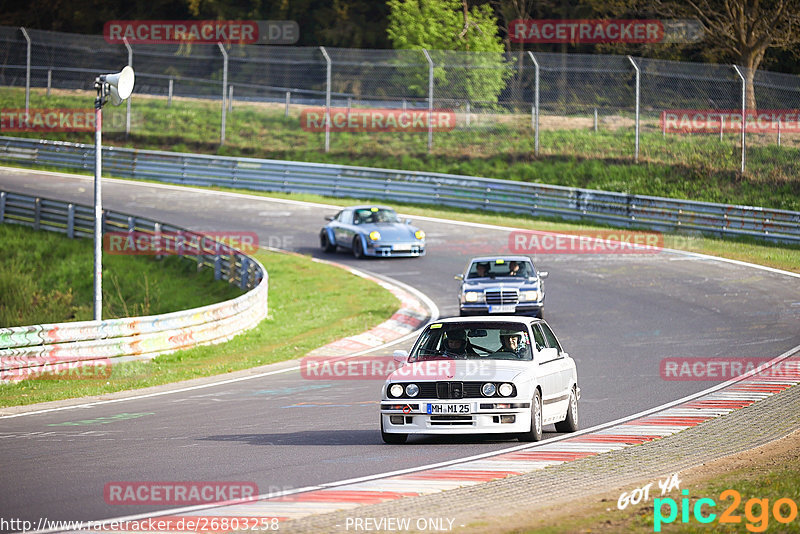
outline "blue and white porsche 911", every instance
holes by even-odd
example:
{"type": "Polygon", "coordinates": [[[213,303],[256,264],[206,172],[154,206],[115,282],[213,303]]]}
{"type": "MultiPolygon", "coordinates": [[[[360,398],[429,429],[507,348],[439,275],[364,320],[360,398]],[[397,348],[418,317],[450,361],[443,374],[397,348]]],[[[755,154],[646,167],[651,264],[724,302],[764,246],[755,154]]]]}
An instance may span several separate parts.
{"type": "Polygon", "coordinates": [[[388,257],[393,256],[412,257],[425,255],[425,235],[424,231],[412,225],[409,220],[400,220],[393,209],[383,206],[364,205],[345,208],[334,216],[326,217],[329,223],[323,227],[320,233],[320,244],[325,252],[334,252],[338,247],[351,250],[356,259],[366,256],[388,257]]]}
{"type": "Polygon", "coordinates": [[[383,387],[380,410],[382,439],[387,443],[404,443],[410,434],[505,434],[523,441],[538,441],[542,439],[544,425],[554,424],[557,432],[575,432],[578,428],[578,403],[580,396],[575,362],[563,349],[548,324],[542,319],[512,316],[441,319],[427,326],[416,341],[409,355],[397,350],[395,357],[402,366],[389,375],[383,387]]]}

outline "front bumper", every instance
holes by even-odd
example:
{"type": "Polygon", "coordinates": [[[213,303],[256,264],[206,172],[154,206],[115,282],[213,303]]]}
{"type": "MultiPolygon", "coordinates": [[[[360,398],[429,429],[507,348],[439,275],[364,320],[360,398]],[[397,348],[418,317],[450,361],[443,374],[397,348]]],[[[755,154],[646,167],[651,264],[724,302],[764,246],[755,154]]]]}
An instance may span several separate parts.
{"type": "MultiPolygon", "coordinates": [[[[499,313],[499,315],[531,315],[536,316],[542,313],[544,302],[540,302],[530,303],[526,302],[517,304],[514,312],[507,312],[499,313]]],[[[488,304],[482,303],[471,304],[467,303],[460,303],[460,312],[462,316],[475,315],[490,315],[488,304]]]]}
{"type": "Polygon", "coordinates": [[[403,402],[396,399],[384,399],[381,404],[381,416],[385,433],[417,434],[500,434],[529,432],[531,423],[530,402],[521,402],[515,399],[502,399],[503,403],[511,404],[512,408],[487,408],[480,405],[491,405],[501,402],[499,398],[485,399],[464,399],[458,402],[449,401],[445,402],[436,399],[422,400],[415,400],[406,404],[412,409],[386,409],[388,405],[396,405],[403,402]],[[470,404],[470,414],[456,415],[434,415],[426,413],[428,403],[441,404],[470,404]],[[508,419],[513,415],[513,422],[500,422],[508,419]]]}
{"type": "Polygon", "coordinates": [[[416,243],[376,244],[368,243],[363,255],[375,257],[417,257],[425,255],[425,243],[414,242],[416,243]]]}

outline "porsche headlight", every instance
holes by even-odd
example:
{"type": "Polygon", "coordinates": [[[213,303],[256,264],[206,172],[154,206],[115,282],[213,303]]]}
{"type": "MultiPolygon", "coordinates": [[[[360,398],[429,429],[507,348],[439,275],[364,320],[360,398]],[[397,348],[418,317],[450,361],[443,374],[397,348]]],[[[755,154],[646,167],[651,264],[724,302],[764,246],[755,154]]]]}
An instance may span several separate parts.
{"type": "Polygon", "coordinates": [[[402,396],[404,390],[402,385],[398,384],[393,384],[395,385],[392,385],[389,391],[390,391],[390,395],[393,397],[398,397],[402,396]]]}
{"type": "Polygon", "coordinates": [[[372,241],[376,241],[380,240],[381,237],[380,232],[376,231],[372,231],[369,235],[369,239],[372,241]]]}
{"type": "Polygon", "coordinates": [[[465,302],[471,303],[480,302],[482,293],[478,291],[467,291],[464,295],[465,302]]]}
{"type": "Polygon", "coordinates": [[[481,387],[481,391],[484,396],[489,397],[493,396],[497,390],[495,384],[491,383],[486,383],[481,387]]]}
{"type": "Polygon", "coordinates": [[[535,290],[525,290],[520,293],[521,300],[526,301],[535,301],[539,300],[539,291],[535,290]]]}
{"type": "Polygon", "coordinates": [[[415,235],[416,239],[421,240],[423,240],[425,237],[425,232],[421,230],[417,230],[414,235],[415,235]]]}
{"type": "Polygon", "coordinates": [[[498,391],[501,396],[506,397],[510,396],[513,392],[513,388],[512,384],[508,383],[504,383],[499,386],[498,391]]]}
{"type": "Polygon", "coordinates": [[[419,394],[420,390],[419,386],[413,383],[406,385],[405,391],[406,393],[409,397],[415,397],[419,394]]]}

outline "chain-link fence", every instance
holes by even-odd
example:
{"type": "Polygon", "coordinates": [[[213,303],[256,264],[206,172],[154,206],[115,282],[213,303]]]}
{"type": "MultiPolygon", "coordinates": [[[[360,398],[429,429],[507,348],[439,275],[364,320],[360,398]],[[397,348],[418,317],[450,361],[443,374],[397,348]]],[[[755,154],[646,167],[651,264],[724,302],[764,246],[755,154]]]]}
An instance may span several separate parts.
{"type": "Polygon", "coordinates": [[[136,85],[128,107],[105,109],[124,135],[162,139],[164,148],[190,149],[202,145],[236,144],[245,154],[267,146],[271,156],[310,159],[305,153],[331,152],[359,156],[441,156],[515,161],[557,157],[564,160],[594,158],[609,162],[638,162],[735,173],[746,167],[749,175],[779,179],[798,174],[800,77],[760,71],[751,74],[736,66],[678,62],[619,56],[517,52],[502,54],[445,51],[377,50],[190,43],[117,45],[107,43],[103,37],[0,27],[0,81],[3,109],[92,106],[95,75],[117,71],[130,62],[136,73],[136,85]],[[748,109],[743,133],[742,112],[748,109]]]}

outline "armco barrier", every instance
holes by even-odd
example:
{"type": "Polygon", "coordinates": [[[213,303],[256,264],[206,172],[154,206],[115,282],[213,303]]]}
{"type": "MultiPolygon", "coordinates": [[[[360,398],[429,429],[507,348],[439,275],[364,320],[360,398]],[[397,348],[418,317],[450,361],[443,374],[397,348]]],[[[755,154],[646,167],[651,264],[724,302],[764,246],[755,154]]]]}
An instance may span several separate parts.
{"type": "MultiPolygon", "coordinates": [[[[189,185],[214,186],[287,193],[311,193],[337,197],[373,198],[545,216],[602,222],[614,226],[643,228],[661,231],[692,231],[721,235],[751,236],[770,241],[800,243],[800,212],[643,196],[568,187],[465,176],[337,165],[216,156],[104,147],[103,159],[104,171],[113,176],[189,185]]],[[[94,169],[94,145],[8,137],[0,137],[0,162],[28,165],[44,165],[68,169],[94,169]]]]}
{"type": "MultiPolygon", "coordinates": [[[[6,382],[37,374],[33,368],[112,358],[150,358],[162,353],[204,344],[221,342],[257,325],[268,313],[268,273],[257,260],[237,251],[223,248],[226,255],[220,255],[215,240],[193,240],[187,238],[203,236],[198,233],[137,217],[106,211],[104,215],[104,231],[165,234],[164,239],[180,234],[186,236],[186,258],[196,261],[199,267],[214,268],[215,278],[226,280],[250,291],[234,299],[204,307],[154,316],[113,319],[98,322],[92,321],[0,328],[0,374],[6,382]],[[215,242],[215,250],[197,248],[215,242]]],[[[0,223],[12,223],[65,233],[69,236],[93,236],[93,208],[58,201],[4,192],[0,192],[0,223]]]]}

